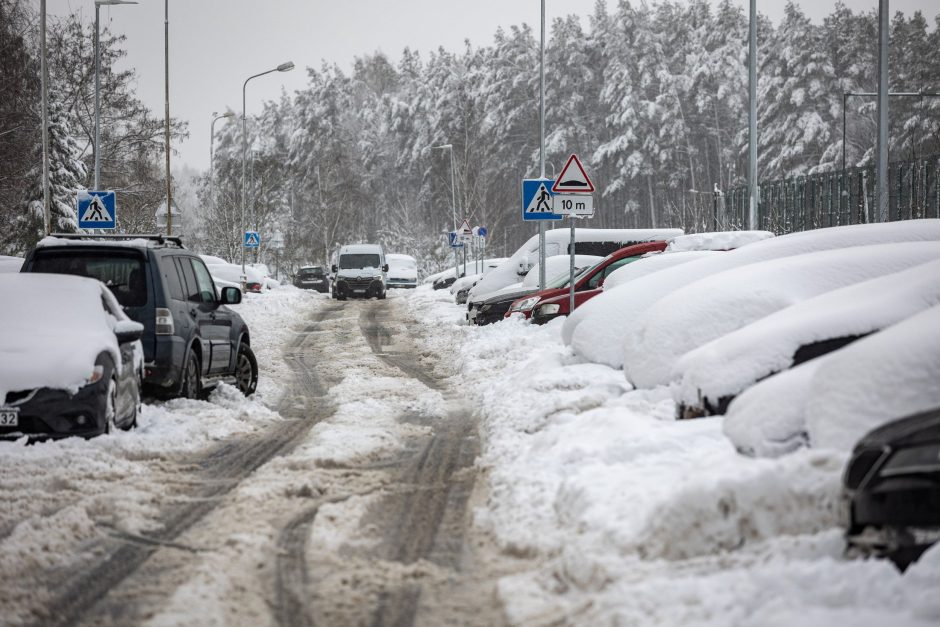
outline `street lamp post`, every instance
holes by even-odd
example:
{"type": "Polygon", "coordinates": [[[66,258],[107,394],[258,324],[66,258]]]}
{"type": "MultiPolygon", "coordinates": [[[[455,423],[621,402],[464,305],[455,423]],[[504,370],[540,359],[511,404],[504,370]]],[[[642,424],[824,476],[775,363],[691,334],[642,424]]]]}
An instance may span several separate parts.
{"type": "MultiPolygon", "coordinates": [[[[453,150],[452,144],[442,144],[444,145],[432,146],[432,149],[445,149],[449,151],[450,155],[451,182],[452,192],[452,209],[453,227],[456,238],[456,211],[455,188],[455,172],[453,150]]],[[[455,261],[455,280],[459,277],[459,273],[458,264],[459,264],[457,251],[454,247],[455,261]]]]}
{"type": "Polygon", "coordinates": [[[230,118],[234,116],[234,112],[230,111],[220,115],[213,111],[213,118],[210,125],[210,162],[209,185],[209,203],[210,215],[214,214],[214,130],[214,126],[217,120],[225,118],[230,118]]]}
{"type": "MultiPolygon", "coordinates": [[[[285,72],[294,69],[294,63],[289,61],[279,65],[275,68],[250,76],[243,82],[243,107],[242,111],[243,131],[242,172],[242,212],[241,210],[242,236],[245,230],[245,221],[247,198],[246,178],[247,162],[247,157],[246,90],[248,82],[253,79],[276,71],[281,72],[285,72]]],[[[241,261],[242,263],[242,274],[245,275],[245,248],[243,242],[242,247],[241,261]]]]}
{"type": "Polygon", "coordinates": [[[137,4],[137,2],[128,0],[95,0],[95,36],[94,43],[95,65],[95,126],[94,131],[95,135],[94,144],[94,190],[99,190],[100,162],[100,51],[99,47],[100,29],[100,7],[103,5],[137,4]]]}

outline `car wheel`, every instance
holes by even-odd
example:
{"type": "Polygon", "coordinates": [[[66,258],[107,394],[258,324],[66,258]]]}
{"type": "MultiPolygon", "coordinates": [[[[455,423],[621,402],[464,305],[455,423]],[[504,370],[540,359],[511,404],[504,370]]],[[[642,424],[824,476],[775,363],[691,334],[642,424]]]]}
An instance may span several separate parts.
{"type": "Polygon", "coordinates": [[[115,430],[116,411],[116,405],[117,385],[113,376],[109,381],[105,405],[104,424],[104,433],[110,434],[115,430]]]}
{"type": "Polygon", "coordinates": [[[130,417],[120,429],[127,431],[136,428],[139,414],[141,407],[142,383],[140,374],[136,375],[137,395],[133,408],[133,412],[130,417]]]}
{"type": "Polygon", "coordinates": [[[238,389],[247,397],[253,394],[256,390],[258,378],[258,369],[257,362],[252,350],[249,345],[242,343],[239,348],[236,360],[235,376],[238,389]]]}
{"type": "Polygon", "coordinates": [[[386,291],[382,290],[378,295],[378,299],[383,300],[381,299],[386,299],[386,291]]]}
{"type": "Polygon", "coordinates": [[[198,357],[194,351],[190,349],[183,369],[181,390],[179,396],[190,399],[197,399],[201,393],[201,388],[200,365],[198,357]]]}

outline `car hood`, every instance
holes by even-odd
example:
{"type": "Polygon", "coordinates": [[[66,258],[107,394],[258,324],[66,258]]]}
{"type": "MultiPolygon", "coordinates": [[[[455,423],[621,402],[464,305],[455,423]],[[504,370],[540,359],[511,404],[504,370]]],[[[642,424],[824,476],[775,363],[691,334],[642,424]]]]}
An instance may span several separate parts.
{"type": "Polygon", "coordinates": [[[374,268],[364,268],[362,269],[340,269],[337,273],[337,278],[376,278],[381,277],[382,273],[380,269],[374,268]]]}
{"type": "Polygon", "coordinates": [[[493,296],[483,301],[483,304],[492,304],[506,302],[511,302],[525,296],[533,294],[536,290],[536,288],[527,288],[516,291],[493,296]]]}

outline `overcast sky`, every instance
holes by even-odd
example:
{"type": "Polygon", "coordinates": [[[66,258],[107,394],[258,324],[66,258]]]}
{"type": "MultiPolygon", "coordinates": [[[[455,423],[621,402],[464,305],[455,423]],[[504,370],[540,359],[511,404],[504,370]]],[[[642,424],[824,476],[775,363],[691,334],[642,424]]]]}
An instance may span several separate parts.
{"type": "MultiPolygon", "coordinates": [[[[292,72],[271,74],[250,81],[247,91],[247,109],[250,115],[259,112],[263,101],[278,98],[282,88],[291,93],[306,86],[306,67],[319,67],[322,59],[348,69],[354,57],[381,50],[395,62],[406,45],[423,53],[441,46],[457,51],[468,38],[474,46],[487,45],[498,27],[527,22],[538,28],[540,0],[169,0],[170,77],[170,115],[189,121],[190,138],[175,145],[174,166],[184,163],[202,170],[208,167],[210,122],[213,111],[241,111],[242,83],[249,76],[292,60],[297,67],[292,72]]],[[[160,117],[164,104],[164,1],[140,0],[138,5],[101,7],[101,24],[126,35],[127,64],[137,69],[139,97],[160,117]]],[[[593,12],[595,0],[547,0],[547,20],[571,13],[586,16],[593,12]]],[[[891,10],[909,14],[921,9],[932,25],[940,7],[938,0],[891,0],[891,10]]],[[[52,16],[82,10],[93,21],[94,0],[47,0],[47,9],[52,16]]],[[[806,13],[817,23],[832,10],[835,0],[802,1],[806,13]]],[[[778,23],[783,13],[784,0],[758,0],[759,10],[778,23]]],[[[877,8],[877,0],[845,0],[855,10],[877,8]]],[[[608,6],[614,7],[616,0],[607,0],[608,6]]]]}

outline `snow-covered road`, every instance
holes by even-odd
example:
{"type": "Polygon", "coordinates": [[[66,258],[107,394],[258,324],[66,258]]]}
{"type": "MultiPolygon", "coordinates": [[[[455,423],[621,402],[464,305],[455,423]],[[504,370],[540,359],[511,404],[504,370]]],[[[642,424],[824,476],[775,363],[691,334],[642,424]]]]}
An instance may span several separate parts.
{"type": "Polygon", "coordinates": [[[632,391],[619,370],[578,360],[560,341],[560,321],[538,328],[514,319],[482,328],[466,326],[450,295],[423,287],[380,301],[334,301],[288,287],[245,299],[239,310],[249,323],[262,372],[257,396],[249,401],[225,385],[205,401],[176,401],[146,405],[138,429],[86,441],[0,443],[0,607],[3,624],[292,625],[327,624],[512,625],[790,625],[873,624],[934,625],[940,622],[940,548],[932,550],[902,576],[887,562],[847,558],[843,551],[839,487],[844,457],[834,452],[807,449],[776,460],[742,458],[721,433],[720,418],[676,423],[669,390],[632,391]]]}

